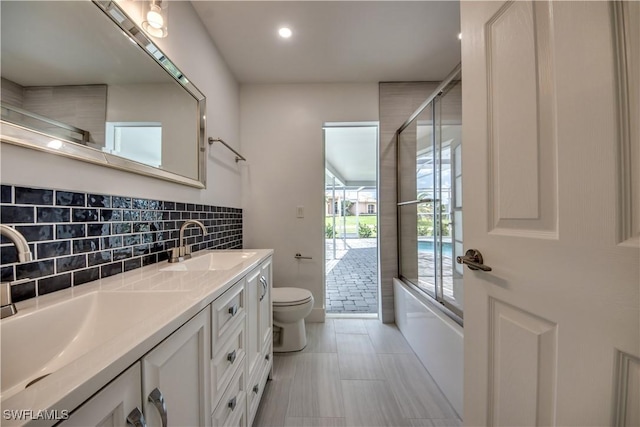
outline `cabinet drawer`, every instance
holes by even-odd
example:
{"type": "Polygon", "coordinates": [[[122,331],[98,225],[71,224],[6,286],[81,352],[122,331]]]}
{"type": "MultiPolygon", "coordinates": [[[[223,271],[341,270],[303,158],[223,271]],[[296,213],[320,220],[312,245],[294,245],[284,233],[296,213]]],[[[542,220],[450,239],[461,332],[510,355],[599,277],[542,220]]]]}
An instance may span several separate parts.
{"type": "Polygon", "coordinates": [[[245,373],[243,369],[238,369],[231,382],[224,393],[212,415],[212,425],[217,427],[220,426],[245,425],[246,421],[245,415],[246,411],[245,373]]]}
{"type": "Polygon", "coordinates": [[[230,334],[229,339],[217,347],[212,360],[211,367],[212,401],[212,407],[215,407],[221,396],[233,378],[236,369],[244,369],[245,347],[245,325],[242,321],[230,334]]]}
{"type": "Polygon", "coordinates": [[[225,341],[237,324],[242,323],[246,310],[246,302],[244,280],[243,278],[212,303],[212,348],[216,349],[217,344],[225,341]]]}

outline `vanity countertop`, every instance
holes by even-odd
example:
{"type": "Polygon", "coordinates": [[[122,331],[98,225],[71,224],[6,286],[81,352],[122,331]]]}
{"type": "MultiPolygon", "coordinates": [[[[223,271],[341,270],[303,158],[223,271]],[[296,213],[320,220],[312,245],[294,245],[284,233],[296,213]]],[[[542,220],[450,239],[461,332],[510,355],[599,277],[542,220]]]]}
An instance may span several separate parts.
{"type": "MultiPolygon", "coordinates": [[[[6,416],[8,410],[46,410],[70,411],[78,406],[152,349],[164,339],[231,287],[248,272],[274,253],[272,249],[246,250],[202,251],[195,253],[191,261],[220,252],[243,254],[250,251],[252,255],[245,257],[234,267],[224,270],[188,271],[166,271],[166,267],[179,265],[162,262],[76,287],[17,303],[18,314],[0,322],[0,332],[5,320],[20,321],[40,310],[47,309],[97,292],[136,297],[143,293],[150,295],[171,294],[170,298],[149,298],[149,303],[157,307],[144,306],[145,319],[133,322],[120,333],[61,367],[33,385],[16,392],[5,391],[1,398],[2,426],[25,425],[26,421],[8,420],[6,416]]],[[[126,314],[116,310],[101,322],[109,322],[109,316],[120,316],[119,323],[126,314]]],[[[53,421],[34,421],[28,425],[51,425],[53,421]]],[[[2,346],[11,345],[3,339],[2,346]]]]}

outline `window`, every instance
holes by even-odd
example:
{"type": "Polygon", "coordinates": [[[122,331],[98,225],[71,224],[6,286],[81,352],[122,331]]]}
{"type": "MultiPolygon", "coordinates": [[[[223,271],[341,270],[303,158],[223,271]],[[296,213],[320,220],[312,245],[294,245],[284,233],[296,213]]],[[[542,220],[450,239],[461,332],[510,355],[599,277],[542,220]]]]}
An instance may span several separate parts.
{"type": "Polygon", "coordinates": [[[104,151],[122,157],[158,168],[162,166],[162,127],[161,123],[153,122],[106,122],[106,138],[104,151]]]}
{"type": "Polygon", "coordinates": [[[368,204],[367,207],[367,213],[370,214],[375,214],[375,205],[373,204],[368,204]]]}
{"type": "Polygon", "coordinates": [[[461,119],[461,83],[459,75],[398,134],[398,204],[399,258],[400,276],[404,281],[414,285],[417,289],[435,299],[461,320],[463,313],[463,266],[455,263],[456,256],[463,254],[462,218],[461,119]]]}

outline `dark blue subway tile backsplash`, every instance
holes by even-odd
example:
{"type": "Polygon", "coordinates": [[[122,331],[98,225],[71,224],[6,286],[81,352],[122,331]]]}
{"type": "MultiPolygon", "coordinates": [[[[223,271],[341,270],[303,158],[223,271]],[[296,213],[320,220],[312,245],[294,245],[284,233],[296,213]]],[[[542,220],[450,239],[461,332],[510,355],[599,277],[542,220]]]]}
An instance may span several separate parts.
{"type": "Polygon", "coordinates": [[[56,191],[56,205],[69,206],[85,206],[86,202],[86,197],[84,193],[80,193],[63,191],[56,191]]]}
{"type": "Polygon", "coordinates": [[[12,203],[12,187],[8,185],[1,185],[0,188],[0,203],[12,203]]]}
{"type": "Polygon", "coordinates": [[[14,187],[15,195],[15,204],[42,205],[53,205],[53,197],[54,191],[45,189],[38,189],[22,187],[14,187]]]}
{"type": "Polygon", "coordinates": [[[20,223],[34,223],[34,211],[33,207],[7,206],[0,206],[0,218],[4,221],[15,224],[20,223]]]}
{"type": "Polygon", "coordinates": [[[111,208],[111,196],[104,195],[88,194],[87,197],[87,205],[91,207],[98,207],[111,208]]]}
{"type": "Polygon", "coordinates": [[[15,228],[23,234],[29,243],[34,259],[28,263],[17,263],[17,253],[11,242],[3,237],[0,241],[0,275],[2,281],[22,281],[11,288],[14,302],[79,285],[152,264],[168,261],[168,250],[178,246],[179,228],[186,219],[198,219],[206,225],[208,234],[204,237],[199,228],[188,228],[185,233],[187,244],[192,245],[192,250],[242,248],[242,209],[112,195],[27,187],[2,184],[0,195],[0,222],[15,228]]]}

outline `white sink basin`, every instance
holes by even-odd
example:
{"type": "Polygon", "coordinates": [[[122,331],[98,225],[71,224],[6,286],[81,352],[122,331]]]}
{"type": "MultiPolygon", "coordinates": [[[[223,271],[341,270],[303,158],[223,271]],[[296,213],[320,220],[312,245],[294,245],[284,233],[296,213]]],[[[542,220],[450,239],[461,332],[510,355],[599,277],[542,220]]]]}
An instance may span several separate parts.
{"type": "Polygon", "coordinates": [[[3,319],[0,323],[1,349],[1,380],[0,395],[3,400],[27,387],[30,382],[55,371],[128,329],[131,325],[149,318],[157,314],[159,309],[173,301],[180,292],[173,291],[161,292],[115,292],[99,291],[59,302],[39,310],[3,319]]]}
{"type": "Polygon", "coordinates": [[[160,271],[205,271],[228,270],[240,264],[250,258],[257,254],[254,252],[242,252],[210,252],[205,254],[182,262],[169,264],[167,267],[160,269],[160,271]]]}

